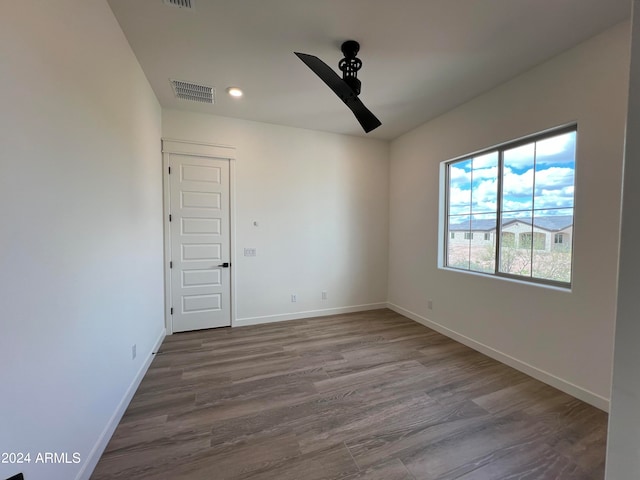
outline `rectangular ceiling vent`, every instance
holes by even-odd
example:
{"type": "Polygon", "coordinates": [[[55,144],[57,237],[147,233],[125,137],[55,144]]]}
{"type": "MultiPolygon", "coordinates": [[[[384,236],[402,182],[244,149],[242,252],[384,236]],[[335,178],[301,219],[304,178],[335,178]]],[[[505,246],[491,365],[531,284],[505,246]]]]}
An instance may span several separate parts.
{"type": "Polygon", "coordinates": [[[163,0],[164,4],[175,7],[185,9],[193,10],[195,7],[194,2],[195,4],[195,0],[163,0]]]}
{"type": "Polygon", "coordinates": [[[213,104],[215,99],[214,95],[215,93],[214,87],[176,80],[170,80],[174,92],[177,98],[203,103],[213,104]]]}

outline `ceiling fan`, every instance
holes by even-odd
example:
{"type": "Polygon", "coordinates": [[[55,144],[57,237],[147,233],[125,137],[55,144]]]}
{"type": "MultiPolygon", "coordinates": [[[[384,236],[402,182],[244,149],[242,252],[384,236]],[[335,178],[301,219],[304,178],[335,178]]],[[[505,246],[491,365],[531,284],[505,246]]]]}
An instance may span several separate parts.
{"type": "Polygon", "coordinates": [[[330,67],[316,56],[302,53],[294,52],[318,77],[326,83],[329,87],[347,106],[352,111],[366,133],[368,133],[382,124],[371,111],[367,109],[358,96],[361,90],[361,83],[356,76],[362,65],[362,61],[356,57],[360,47],[358,42],[351,40],[343,42],[341,49],[344,57],[339,63],[339,68],[342,72],[342,78],[330,67]]]}

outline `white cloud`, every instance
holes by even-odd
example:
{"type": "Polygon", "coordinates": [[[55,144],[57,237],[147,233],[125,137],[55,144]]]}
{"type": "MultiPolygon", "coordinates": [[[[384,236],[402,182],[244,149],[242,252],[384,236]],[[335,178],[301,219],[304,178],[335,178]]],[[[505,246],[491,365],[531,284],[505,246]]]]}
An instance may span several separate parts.
{"type": "Polygon", "coordinates": [[[473,192],[472,199],[473,204],[472,208],[474,212],[493,212],[497,211],[497,182],[494,175],[494,179],[485,180],[475,185],[473,192]]]}
{"type": "Polygon", "coordinates": [[[565,167],[552,167],[547,169],[536,172],[536,185],[538,185],[542,188],[559,187],[566,187],[573,186],[574,182],[574,169],[565,167]]]}
{"type": "Polygon", "coordinates": [[[469,205],[471,201],[471,189],[461,189],[458,187],[452,187],[450,190],[449,202],[451,206],[469,205]]]}
{"type": "Polygon", "coordinates": [[[494,167],[497,168],[498,158],[498,152],[491,152],[486,154],[478,156],[473,158],[472,162],[474,170],[485,168],[490,168],[494,167]]]}
{"type": "Polygon", "coordinates": [[[504,161],[505,167],[511,167],[519,169],[530,167],[531,169],[534,165],[535,144],[531,143],[522,146],[507,150],[504,153],[504,161]]]}
{"type": "Polygon", "coordinates": [[[458,203],[461,193],[458,191],[466,190],[470,190],[471,186],[471,173],[466,171],[462,168],[456,167],[452,167],[449,171],[450,198],[450,202],[454,201],[458,203]]]}
{"type": "Polygon", "coordinates": [[[449,175],[451,179],[466,178],[470,178],[470,172],[465,171],[465,169],[460,167],[455,164],[450,167],[449,171],[449,175]]]}
{"type": "MultiPolygon", "coordinates": [[[[452,180],[450,188],[450,214],[468,214],[471,206],[474,212],[491,212],[497,210],[497,165],[490,166],[487,160],[486,168],[473,169],[473,196],[471,190],[471,172],[467,172],[462,168],[452,167],[450,173],[452,180]]],[[[567,207],[573,207],[574,179],[574,168],[554,166],[535,173],[535,209],[541,209],[567,207]]],[[[527,210],[534,207],[534,172],[533,167],[520,173],[505,166],[503,184],[503,211],[527,210]]],[[[551,151],[552,144],[547,150],[551,151]]]]}
{"type": "Polygon", "coordinates": [[[546,157],[555,156],[569,150],[569,149],[573,150],[575,143],[575,132],[570,132],[565,134],[538,141],[536,147],[536,153],[538,157],[546,157]]]}
{"type": "Polygon", "coordinates": [[[575,132],[569,132],[564,134],[548,138],[544,140],[523,145],[519,147],[507,150],[504,152],[505,165],[518,169],[533,167],[534,163],[534,155],[536,166],[551,165],[556,165],[566,163],[573,163],[575,155],[575,132]]]}
{"type": "Polygon", "coordinates": [[[473,171],[467,171],[462,167],[452,166],[449,171],[450,185],[462,188],[470,188],[472,179],[473,179],[474,183],[478,180],[487,179],[493,179],[497,178],[498,172],[497,162],[493,162],[493,164],[486,163],[486,166],[479,168],[474,168],[473,171]]]}
{"type": "Polygon", "coordinates": [[[479,179],[493,179],[497,178],[498,174],[498,169],[496,165],[492,167],[482,168],[473,170],[473,178],[474,182],[479,179]]]}
{"type": "Polygon", "coordinates": [[[505,174],[503,180],[503,193],[505,196],[524,195],[532,196],[533,192],[534,178],[533,169],[530,169],[521,174],[514,173],[509,169],[505,174]]]}

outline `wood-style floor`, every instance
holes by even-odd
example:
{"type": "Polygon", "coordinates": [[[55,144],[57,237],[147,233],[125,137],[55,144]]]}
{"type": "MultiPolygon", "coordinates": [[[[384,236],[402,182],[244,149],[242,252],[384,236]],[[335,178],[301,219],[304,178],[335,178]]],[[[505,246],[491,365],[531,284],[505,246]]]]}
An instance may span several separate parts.
{"type": "Polygon", "coordinates": [[[191,332],[167,337],[96,468],[91,479],[252,480],[398,480],[603,479],[607,414],[386,309],[375,311],[249,327],[191,332]]]}

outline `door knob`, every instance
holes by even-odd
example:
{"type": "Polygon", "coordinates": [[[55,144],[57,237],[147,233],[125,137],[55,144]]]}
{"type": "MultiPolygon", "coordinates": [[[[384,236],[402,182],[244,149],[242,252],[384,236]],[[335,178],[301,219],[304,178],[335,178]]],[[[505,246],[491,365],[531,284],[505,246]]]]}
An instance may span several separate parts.
{"type": "Polygon", "coordinates": [[[230,267],[230,263],[226,262],[223,263],[217,266],[220,267],[224,268],[228,268],[230,267]]]}

